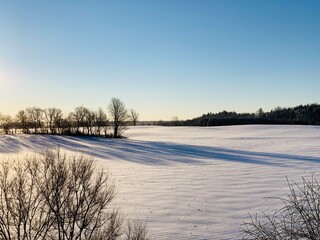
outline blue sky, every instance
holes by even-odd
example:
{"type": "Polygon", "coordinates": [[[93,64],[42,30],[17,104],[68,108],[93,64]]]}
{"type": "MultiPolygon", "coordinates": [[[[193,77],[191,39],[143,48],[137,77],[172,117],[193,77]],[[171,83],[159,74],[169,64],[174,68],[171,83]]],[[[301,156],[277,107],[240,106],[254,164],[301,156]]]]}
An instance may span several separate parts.
{"type": "Polygon", "coordinates": [[[242,112],[254,112],[261,107],[266,111],[278,106],[286,107],[310,103],[319,103],[320,75],[320,1],[243,0],[206,0],[109,1],[0,1],[0,113],[14,115],[20,109],[32,106],[38,106],[44,108],[55,106],[67,113],[82,104],[92,109],[102,106],[105,110],[112,97],[120,98],[128,108],[135,108],[140,114],[142,120],[165,120],[177,116],[182,119],[193,118],[208,112],[216,112],[224,110],[242,112]]]}

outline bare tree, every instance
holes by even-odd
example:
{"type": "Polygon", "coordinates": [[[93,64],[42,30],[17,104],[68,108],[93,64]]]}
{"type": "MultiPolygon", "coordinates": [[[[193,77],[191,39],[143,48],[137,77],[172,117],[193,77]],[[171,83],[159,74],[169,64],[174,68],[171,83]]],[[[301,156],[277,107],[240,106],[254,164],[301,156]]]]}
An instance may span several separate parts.
{"type": "Polygon", "coordinates": [[[49,108],[45,110],[44,113],[47,125],[47,127],[51,134],[56,134],[57,132],[57,128],[61,125],[62,117],[62,110],[55,108],[49,108]]]}
{"type": "Polygon", "coordinates": [[[29,161],[22,165],[19,164],[15,165],[11,165],[7,162],[2,162],[0,169],[0,220],[1,224],[0,231],[0,238],[9,240],[20,239],[26,240],[29,239],[45,239],[49,230],[53,223],[50,216],[51,212],[47,207],[41,194],[36,185],[34,176],[37,176],[38,170],[34,161],[29,161]]]}
{"type": "Polygon", "coordinates": [[[18,125],[22,130],[22,132],[27,134],[28,132],[29,134],[28,127],[27,116],[25,111],[24,110],[20,110],[17,114],[16,116],[16,120],[18,125]]]}
{"type": "Polygon", "coordinates": [[[28,120],[33,128],[35,133],[38,133],[38,129],[42,127],[43,111],[41,108],[35,107],[31,107],[33,108],[27,108],[26,111],[27,116],[28,120]]]}
{"type": "Polygon", "coordinates": [[[92,130],[94,126],[95,122],[95,113],[92,111],[88,109],[85,110],[84,121],[85,125],[87,129],[87,134],[93,135],[93,130],[92,130]]]}
{"type": "Polygon", "coordinates": [[[9,134],[10,129],[13,123],[13,120],[11,116],[7,115],[1,115],[0,118],[0,125],[2,126],[4,134],[9,134]]]}
{"type": "Polygon", "coordinates": [[[76,122],[74,118],[74,113],[69,113],[67,117],[62,120],[61,127],[62,128],[61,132],[62,134],[66,134],[68,135],[73,134],[75,133],[74,129],[76,128],[76,122]]]}
{"type": "Polygon", "coordinates": [[[82,127],[82,134],[84,134],[84,128],[83,128],[85,125],[85,118],[88,111],[88,109],[83,106],[79,106],[81,107],[76,107],[74,112],[73,114],[73,118],[75,122],[76,126],[76,132],[78,135],[81,131],[80,130],[82,127]]]}
{"type": "Polygon", "coordinates": [[[113,124],[114,130],[113,137],[116,137],[114,138],[121,136],[121,132],[124,130],[126,121],[127,121],[128,117],[127,111],[125,106],[123,102],[119,99],[115,98],[112,98],[111,102],[108,107],[108,109],[110,113],[113,120],[113,124]]]}
{"type": "Polygon", "coordinates": [[[136,126],[136,124],[139,118],[139,114],[133,109],[130,109],[129,112],[130,119],[133,123],[134,126],[136,126]]]}
{"type": "Polygon", "coordinates": [[[288,182],[289,190],[289,194],[284,198],[279,198],[283,203],[283,207],[279,210],[275,211],[271,216],[262,212],[262,216],[254,215],[256,216],[250,216],[251,222],[245,222],[242,229],[243,239],[250,240],[289,240],[308,239],[313,240],[320,239],[320,185],[313,175],[310,181],[303,178],[303,182],[300,186],[294,182],[288,182]]]}
{"type": "MultiPolygon", "coordinates": [[[[41,193],[45,200],[50,210],[52,211],[55,224],[53,232],[49,233],[50,237],[59,236],[59,239],[106,239],[109,233],[103,228],[112,222],[115,228],[120,230],[121,226],[121,220],[117,211],[118,210],[106,211],[115,196],[114,191],[114,185],[108,180],[108,176],[105,172],[101,171],[95,174],[92,160],[81,157],[69,160],[64,156],[59,153],[50,153],[45,156],[43,163],[42,176],[43,180],[39,182],[39,189],[43,189],[41,193]]],[[[116,231],[113,228],[112,232],[116,231]]]]}
{"type": "Polygon", "coordinates": [[[173,116],[175,117],[172,117],[172,123],[174,126],[178,126],[179,124],[179,118],[177,116],[173,116]]]}
{"type": "Polygon", "coordinates": [[[102,131],[103,133],[104,131],[105,138],[107,135],[108,120],[106,114],[103,110],[102,108],[99,108],[95,115],[96,115],[95,123],[97,130],[98,135],[100,136],[102,131]]]}
{"type": "Polygon", "coordinates": [[[63,124],[63,114],[61,109],[56,109],[55,112],[53,119],[55,130],[53,131],[60,133],[61,135],[63,124]]]}
{"type": "Polygon", "coordinates": [[[67,157],[58,151],[48,151],[40,157],[36,155],[32,158],[28,158],[22,161],[15,162],[11,161],[0,163],[0,239],[9,240],[92,240],[114,240],[118,239],[139,240],[147,239],[145,226],[131,230],[130,238],[124,237],[123,230],[123,219],[116,208],[110,207],[110,203],[115,198],[114,184],[110,181],[107,173],[103,171],[96,171],[92,159],[82,156],[67,157]],[[141,236],[137,238],[132,236],[141,236]]]}

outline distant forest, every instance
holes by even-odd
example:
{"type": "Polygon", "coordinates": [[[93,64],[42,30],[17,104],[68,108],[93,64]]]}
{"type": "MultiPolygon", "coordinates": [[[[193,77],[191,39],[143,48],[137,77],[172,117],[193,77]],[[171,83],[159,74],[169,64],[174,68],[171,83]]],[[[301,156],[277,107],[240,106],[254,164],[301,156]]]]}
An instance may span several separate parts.
{"type": "Polygon", "coordinates": [[[157,125],[164,125],[187,126],[220,126],[231,125],[254,124],[289,124],[312,125],[320,125],[320,104],[309,104],[307,105],[302,105],[290,108],[284,108],[278,107],[268,112],[264,112],[261,108],[255,113],[240,113],[224,111],[217,113],[208,113],[196,118],[190,120],[180,121],[176,118],[169,122],[158,122],[157,125]]]}

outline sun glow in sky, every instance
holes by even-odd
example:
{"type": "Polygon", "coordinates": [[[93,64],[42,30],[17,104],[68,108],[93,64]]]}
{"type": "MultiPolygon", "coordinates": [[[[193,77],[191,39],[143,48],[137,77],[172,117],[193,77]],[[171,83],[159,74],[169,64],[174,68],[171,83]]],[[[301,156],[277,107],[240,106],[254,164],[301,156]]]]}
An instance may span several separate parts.
{"type": "Polygon", "coordinates": [[[320,1],[286,1],[282,0],[260,1],[247,0],[203,1],[178,0],[146,1],[0,1],[0,113],[15,115],[18,110],[33,106],[45,108],[55,106],[67,113],[82,104],[94,110],[100,106],[106,109],[111,97],[118,97],[130,108],[135,108],[140,114],[142,120],[165,120],[175,116],[183,119],[196,117],[204,113],[221,111],[254,112],[261,107],[266,111],[278,106],[286,107],[303,104],[319,102],[320,78],[320,1]]]}

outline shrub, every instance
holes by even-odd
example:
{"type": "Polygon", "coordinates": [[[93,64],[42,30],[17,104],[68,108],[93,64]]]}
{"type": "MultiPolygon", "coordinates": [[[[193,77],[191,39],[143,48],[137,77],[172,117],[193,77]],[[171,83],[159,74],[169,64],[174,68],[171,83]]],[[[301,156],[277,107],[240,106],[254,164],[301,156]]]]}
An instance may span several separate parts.
{"type": "Polygon", "coordinates": [[[292,181],[288,181],[289,191],[288,195],[284,198],[279,198],[283,204],[282,208],[274,212],[274,214],[270,215],[263,213],[261,217],[256,214],[254,217],[250,216],[251,220],[250,222],[245,222],[242,229],[243,239],[254,240],[285,240],[308,239],[313,240],[320,239],[320,185],[313,175],[309,181],[304,178],[301,185],[300,185],[292,181]]]}
{"type": "Polygon", "coordinates": [[[68,157],[57,151],[48,150],[42,155],[35,155],[31,158],[14,162],[10,161],[1,162],[0,169],[0,239],[11,240],[42,240],[46,239],[57,240],[108,240],[114,239],[143,240],[147,238],[145,225],[141,225],[143,229],[137,227],[137,231],[143,231],[142,238],[130,238],[124,233],[123,219],[117,210],[110,205],[115,196],[115,185],[110,181],[106,172],[102,171],[96,171],[93,160],[83,155],[79,156],[68,157]]]}

